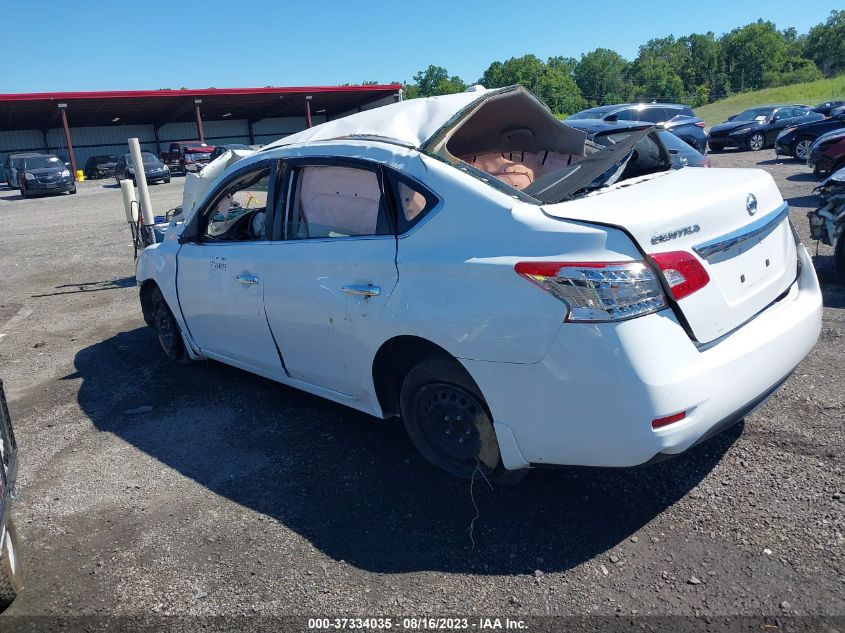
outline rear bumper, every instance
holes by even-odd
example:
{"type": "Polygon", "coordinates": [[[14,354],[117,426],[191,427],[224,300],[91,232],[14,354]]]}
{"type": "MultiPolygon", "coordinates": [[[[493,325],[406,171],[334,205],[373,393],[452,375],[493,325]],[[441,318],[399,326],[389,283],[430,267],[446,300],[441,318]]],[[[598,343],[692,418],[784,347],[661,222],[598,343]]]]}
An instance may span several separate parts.
{"type": "Polygon", "coordinates": [[[820,335],[822,299],[812,262],[804,246],[798,247],[802,270],[787,296],[732,333],[702,348],[696,347],[669,310],[617,324],[565,324],[543,361],[532,365],[463,361],[483,392],[496,422],[504,463],[509,469],[542,464],[624,467],[638,465],[662,456],[681,453],[700,441],[736,422],[771,395],[809,352],[820,335]],[[650,421],[685,411],[684,420],[653,430],[650,421]]]}

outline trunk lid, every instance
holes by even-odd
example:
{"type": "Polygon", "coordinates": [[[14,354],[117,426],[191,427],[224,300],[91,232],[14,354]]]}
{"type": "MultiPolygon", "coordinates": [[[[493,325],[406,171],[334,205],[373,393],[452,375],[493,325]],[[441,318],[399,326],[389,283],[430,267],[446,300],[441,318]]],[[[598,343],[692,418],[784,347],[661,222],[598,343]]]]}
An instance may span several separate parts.
{"type": "Polygon", "coordinates": [[[698,342],[707,343],[735,329],[764,309],[789,288],[797,277],[797,253],[795,240],[787,219],[787,208],[770,174],[758,169],[683,169],[623,182],[611,188],[568,202],[543,206],[544,212],[555,217],[615,226],[625,230],[647,255],[681,250],[694,254],[710,276],[707,286],[676,302],[698,342]]]}

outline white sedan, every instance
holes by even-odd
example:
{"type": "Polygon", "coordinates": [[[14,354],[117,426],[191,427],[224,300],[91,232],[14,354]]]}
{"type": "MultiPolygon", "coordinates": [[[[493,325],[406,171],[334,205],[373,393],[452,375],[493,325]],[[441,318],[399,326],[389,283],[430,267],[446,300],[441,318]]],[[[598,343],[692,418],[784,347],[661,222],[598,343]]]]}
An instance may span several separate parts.
{"type": "Polygon", "coordinates": [[[631,466],[677,454],[738,421],[774,393],[812,348],[820,332],[822,299],[811,259],[792,229],[781,194],[766,171],[743,169],[670,169],[670,157],[653,129],[620,134],[608,149],[593,146],[581,132],[561,123],[528,90],[512,87],[401,102],[332,121],[285,138],[223,168],[212,162],[202,187],[195,187],[182,224],[172,223],[164,241],[143,251],[136,271],[144,317],[155,330],[166,355],[175,360],[214,359],[383,418],[399,417],[425,459],[456,476],[514,479],[534,465],[631,466]]]}

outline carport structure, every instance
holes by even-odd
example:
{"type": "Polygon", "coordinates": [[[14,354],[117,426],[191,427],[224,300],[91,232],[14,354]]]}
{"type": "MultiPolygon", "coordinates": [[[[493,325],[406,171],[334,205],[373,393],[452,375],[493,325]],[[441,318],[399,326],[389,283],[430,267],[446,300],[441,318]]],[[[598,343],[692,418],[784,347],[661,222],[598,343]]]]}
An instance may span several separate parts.
{"type": "Polygon", "coordinates": [[[89,156],[101,154],[121,154],[127,151],[126,139],[138,137],[143,148],[158,154],[172,141],[199,140],[212,144],[239,143],[252,145],[265,144],[322,122],[396,101],[400,98],[400,83],[385,85],[200,89],[12,94],[0,94],[0,163],[8,153],[32,151],[58,154],[76,169],[81,167],[89,156]]]}

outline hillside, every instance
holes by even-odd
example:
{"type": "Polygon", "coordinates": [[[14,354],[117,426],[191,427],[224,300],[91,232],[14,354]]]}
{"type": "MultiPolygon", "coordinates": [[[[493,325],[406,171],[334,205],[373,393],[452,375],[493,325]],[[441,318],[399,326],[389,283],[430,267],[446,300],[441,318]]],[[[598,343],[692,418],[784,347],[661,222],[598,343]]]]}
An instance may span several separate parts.
{"type": "Polygon", "coordinates": [[[727,117],[751,107],[762,105],[780,103],[799,103],[812,106],[825,101],[835,99],[845,99],[845,74],[832,78],[738,94],[695,109],[696,114],[704,119],[708,127],[725,121],[727,117]]]}

